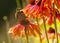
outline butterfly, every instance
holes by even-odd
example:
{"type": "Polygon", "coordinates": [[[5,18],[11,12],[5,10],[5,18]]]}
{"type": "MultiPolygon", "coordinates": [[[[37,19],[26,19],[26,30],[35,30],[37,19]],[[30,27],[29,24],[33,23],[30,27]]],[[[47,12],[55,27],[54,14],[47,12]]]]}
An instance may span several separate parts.
{"type": "Polygon", "coordinates": [[[15,18],[19,20],[27,18],[24,13],[20,8],[18,8],[16,9],[15,18]]]}

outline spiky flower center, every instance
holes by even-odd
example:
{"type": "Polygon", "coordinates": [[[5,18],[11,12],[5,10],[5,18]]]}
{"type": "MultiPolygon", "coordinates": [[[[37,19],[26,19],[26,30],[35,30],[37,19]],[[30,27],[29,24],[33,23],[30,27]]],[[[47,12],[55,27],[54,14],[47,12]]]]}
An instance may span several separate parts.
{"type": "Polygon", "coordinates": [[[25,20],[21,20],[20,23],[20,24],[25,26],[30,24],[28,20],[24,19],[25,20]]]}

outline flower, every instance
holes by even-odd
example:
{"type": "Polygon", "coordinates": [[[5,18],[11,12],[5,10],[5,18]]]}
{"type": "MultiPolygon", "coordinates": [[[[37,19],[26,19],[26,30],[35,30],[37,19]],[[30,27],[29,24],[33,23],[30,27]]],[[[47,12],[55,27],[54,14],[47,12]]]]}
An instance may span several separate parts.
{"type": "Polygon", "coordinates": [[[26,18],[21,20],[20,19],[19,23],[11,28],[10,27],[9,33],[12,33],[14,39],[15,39],[21,36],[24,37],[25,35],[25,30],[26,28],[27,35],[30,36],[31,35],[36,36],[36,32],[37,34],[41,34],[39,29],[38,26],[30,22],[28,18],[26,18]]]}
{"type": "Polygon", "coordinates": [[[55,30],[51,27],[49,27],[48,33],[51,33],[49,34],[54,33],[55,35],[55,30]]]}
{"type": "Polygon", "coordinates": [[[49,27],[48,34],[49,39],[55,39],[55,29],[51,27],[49,27]]]}
{"type": "Polygon", "coordinates": [[[23,9],[22,10],[27,17],[35,19],[37,18],[40,19],[42,15],[44,16],[49,16],[50,14],[50,12],[51,14],[53,10],[51,9],[53,9],[51,3],[52,5],[52,1],[50,0],[48,4],[48,0],[44,1],[46,0],[35,0],[35,4],[31,5],[33,4],[29,4],[23,9]],[[49,5],[50,5],[50,6],[49,7],[49,5]],[[42,14],[42,13],[43,13],[44,14],[42,14]]]}
{"type": "MultiPolygon", "coordinates": [[[[49,39],[55,39],[56,38],[55,35],[55,29],[51,27],[49,27],[48,32],[47,34],[49,39]]],[[[46,35],[44,34],[41,35],[41,40],[45,40],[46,39],[46,35]]]]}
{"type": "Polygon", "coordinates": [[[22,10],[27,17],[37,19],[35,18],[40,18],[41,16],[41,10],[40,5],[42,0],[35,0],[35,4],[30,4],[32,3],[29,4],[23,9],[22,10]]]}

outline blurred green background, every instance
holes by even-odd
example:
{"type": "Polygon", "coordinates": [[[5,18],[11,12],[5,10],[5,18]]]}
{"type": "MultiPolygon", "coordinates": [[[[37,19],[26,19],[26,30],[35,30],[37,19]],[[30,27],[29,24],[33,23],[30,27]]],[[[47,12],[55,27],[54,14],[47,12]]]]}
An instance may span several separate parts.
{"type": "MultiPolygon", "coordinates": [[[[10,19],[11,14],[9,14],[13,12],[12,11],[16,8],[17,4],[16,6],[16,0],[0,0],[0,43],[8,43],[7,31],[6,27],[7,28],[6,22],[3,18],[5,15],[8,19],[9,21],[10,19]]],[[[14,14],[13,13],[13,15],[14,15],[14,14]]]]}
{"type": "Polygon", "coordinates": [[[19,6],[21,7],[19,8],[23,8],[26,4],[26,0],[0,0],[0,43],[19,43],[21,41],[15,41],[8,37],[10,36],[6,35],[9,33],[7,33],[10,27],[16,24],[15,13],[16,8],[19,6]],[[24,2],[24,6],[23,4],[24,2]],[[18,4],[17,5],[17,3],[18,3],[18,4]],[[20,3],[20,4],[19,5],[19,3],[20,3]]]}

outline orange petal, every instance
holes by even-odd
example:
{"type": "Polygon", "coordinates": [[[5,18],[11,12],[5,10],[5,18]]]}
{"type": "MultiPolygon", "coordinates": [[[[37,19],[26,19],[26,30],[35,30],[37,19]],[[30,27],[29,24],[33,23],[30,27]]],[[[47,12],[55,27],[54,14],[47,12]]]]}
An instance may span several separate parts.
{"type": "Polygon", "coordinates": [[[51,39],[55,39],[55,34],[53,32],[52,34],[48,34],[48,38],[51,39]]]}
{"type": "Polygon", "coordinates": [[[25,35],[24,31],[22,32],[21,32],[23,39],[25,36],[25,35]]]}
{"type": "Polygon", "coordinates": [[[39,34],[41,34],[40,30],[37,25],[31,23],[31,25],[33,29],[34,30],[39,34]]]}
{"type": "Polygon", "coordinates": [[[56,3],[57,8],[60,8],[60,0],[54,0],[55,5],[56,3]]]}
{"type": "Polygon", "coordinates": [[[41,35],[41,40],[43,40],[47,37],[45,35],[41,35]]]}
{"type": "Polygon", "coordinates": [[[35,4],[35,0],[28,0],[30,4],[33,4],[31,5],[35,4]]]}
{"type": "Polygon", "coordinates": [[[18,39],[16,38],[20,37],[21,32],[24,28],[22,25],[18,24],[16,25],[11,28],[10,29],[8,32],[8,33],[12,33],[14,39],[18,39]]]}
{"type": "Polygon", "coordinates": [[[38,16],[41,10],[40,6],[34,5],[30,5],[32,6],[25,8],[28,10],[23,10],[23,11],[26,15],[27,16],[30,18],[34,18],[38,17],[37,14],[38,16]]]}
{"type": "Polygon", "coordinates": [[[52,0],[47,0],[43,3],[46,5],[51,7],[52,5],[52,0]]]}
{"type": "Polygon", "coordinates": [[[50,9],[47,7],[43,7],[43,14],[47,16],[51,15],[50,14],[50,9]]]}
{"type": "Polygon", "coordinates": [[[57,19],[60,21],[60,14],[56,14],[57,19]]]}
{"type": "Polygon", "coordinates": [[[48,21],[49,26],[50,25],[54,22],[53,16],[51,14],[48,21]]]}
{"type": "Polygon", "coordinates": [[[29,31],[33,34],[32,35],[36,36],[36,35],[33,29],[31,29],[33,28],[29,26],[25,27],[30,30],[29,31]]]}
{"type": "Polygon", "coordinates": [[[60,39],[60,31],[58,34],[58,35],[60,39]]]}
{"type": "Polygon", "coordinates": [[[30,28],[26,26],[26,31],[28,36],[31,36],[32,35],[30,31],[30,28]]]}

